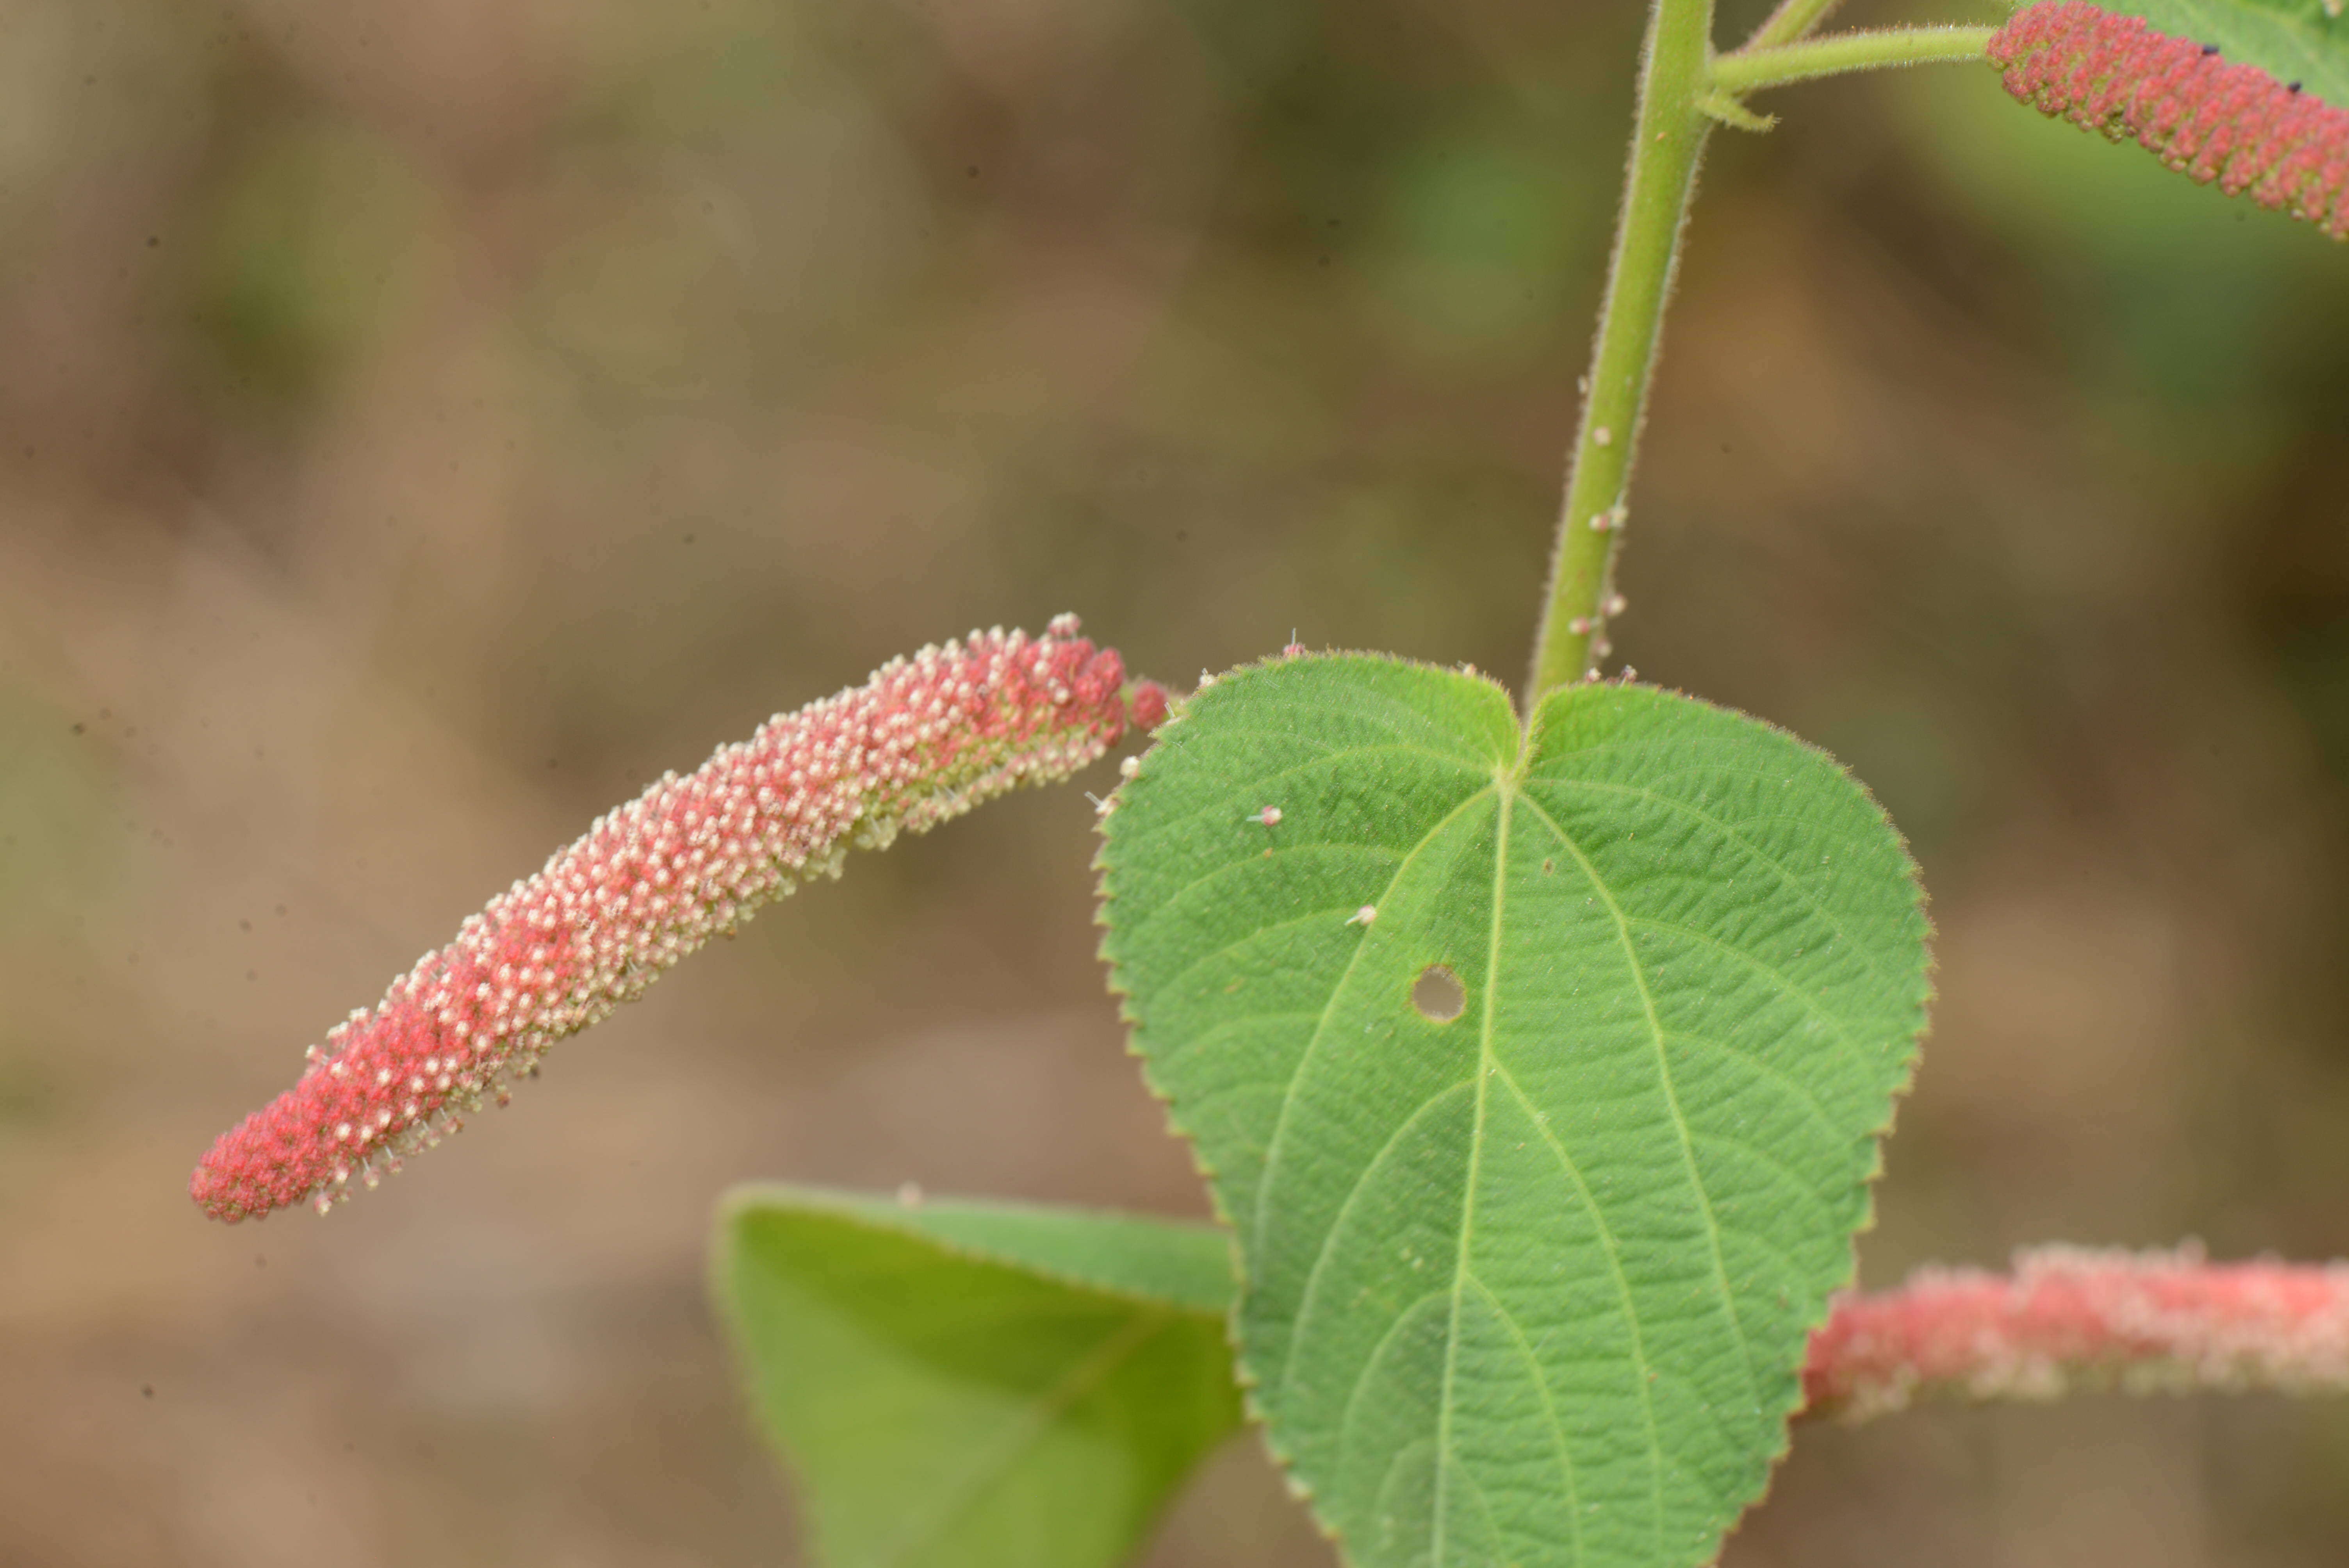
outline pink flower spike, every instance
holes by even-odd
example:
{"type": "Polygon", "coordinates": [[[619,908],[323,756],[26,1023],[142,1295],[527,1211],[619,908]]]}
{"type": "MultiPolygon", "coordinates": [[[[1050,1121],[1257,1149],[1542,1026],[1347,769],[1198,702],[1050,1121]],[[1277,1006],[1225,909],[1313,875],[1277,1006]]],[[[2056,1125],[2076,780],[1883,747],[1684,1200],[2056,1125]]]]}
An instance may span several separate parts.
{"type": "Polygon", "coordinates": [[[1135,727],[1146,732],[1154,731],[1167,718],[1169,708],[1167,693],[1156,681],[1145,680],[1136,684],[1132,689],[1130,702],[1132,720],[1135,727]]]}
{"type": "Polygon", "coordinates": [[[1898,1290],[1841,1299],[1811,1341],[1804,1377],[1809,1411],[1861,1419],[1899,1410],[1920,1394],[1952,1393],[1976,1398],[2051,1398],[2082,1387],[2117,1387],[2133,1391],[2254,1388],[2301,1393],[2349,1391],[2349,1264],[2292,1265],[2265,1262],[2209,1266],[2191,1244],[2174,1253],[2137,1253],[2055,1247],[2020,1253],[2012,1277],[1971,1271],[1922,1270],[1898,1290]]]}
{"type": "Polygon", "coordinates": [[[683,779],[671,772],[464,923],[455,939],[393,984],[381,1004],[333,1028],[295,1087],[222,1137],[192,1173],[190,1196],[211,1216],[232,1222],[309,1200],[322,1212],[450,1130],[486,1097],[504,1104],[511,1081],[532,1072],[550,1044],[606,1016],[684,954],[817,874],[838,875],[847,848],[885,848],[900,831],[922,831],[1017,785],[1061,779],[1095,759],[1120,738],[1128,721],[1121,657],[1080,637],[1077,617],[1061,615],[1040,639],[997,629],[887,664],[864,685],[772,719],[683,779]]]}
{"type": "Polygon", "coordinates": [[[1989,42],[1985,57],[2002,70],[2008,91],[2020,101],[2116,140],[2135,139],[2169,167],[2232,195],[2247,191],[2262,207],[2284,209],[2336,239],[2349,238],[2349,107],[2324,102],[2248,63],[2227,61],[2214,47],[2154,31],[2143,21],[2076,0],[2043,0],[2019,9],[1989,42]]]}

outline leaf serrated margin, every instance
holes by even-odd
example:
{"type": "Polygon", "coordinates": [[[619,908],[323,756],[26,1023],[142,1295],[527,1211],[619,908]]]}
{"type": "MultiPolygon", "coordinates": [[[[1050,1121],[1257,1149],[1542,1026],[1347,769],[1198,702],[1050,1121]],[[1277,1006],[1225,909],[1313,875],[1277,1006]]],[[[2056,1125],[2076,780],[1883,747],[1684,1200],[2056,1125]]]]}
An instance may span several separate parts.
{"type": "MultiPolygon", "coordinates": [[[[1316,1490],[1297,1470],[1295,1458],[1282,1444],[1258,1395],[1260,1380],[1239,1334],[1238,1316],[1246,1283],[1237,1221],[1225,1202],[1219,1171],[1198,1139],[1185,1130],[1174,1113],[1174,1092],[1161,1082],[1138,1036],[1143,1024],[1123,978],[1123,965],[1114,950],[1117,934],[1109,916],[1117,891],[1106,822],[1124,803],[1129,788],[1150,775],[1153,760],[1179,739],[1195,697],[1221,681],[1280,665],[1298,655],[1290,650],[1235,666],[1220,675],[1206,674],[1190,699],[1169,694],[1165,718],[1151,732],[1151,742],[1103,802],[1097,824],[1104,830],[1092,864],[1096,873],[1095,924],[1103,932],[1096,952],[1107,971],[1107,985],[1127,1032],[1126,1051],[1137,1061],[1145,1088],[1160,1105],[1171,1134],[1189,1151],[1194,1167],[1206,1187],[1213,1213],[1233,1238],[1234,1266],[1243,1274],[1242,1286],[1224,1321],[1244,1410],[1292,1497],[1308,1505],[1308,1515],[1324,1538],[1343,1548],[1343,1533],[1314,1502],[1316,1490]]],[[[1325,650],[1319,657],[1362,657],[1432,673],[1476,673],[1464,665],[1454,672],[1435,664],[1365,650],[1325,650]]]]}
{"type": "MultiPolygon", "coordinates": [[[[1848,1191],[1856,1201],[1852,1233],[1844,1238],[1842,1283],[1847,1285],[1853,1272],[1851,1237],[1874,1223],[1873,1183],[1884,1169],[1880,1139],[1892,1126],[1899,1099],[1905,1095],[1913,1078],[1916,1041],[1921,1037],[1932,992],[1929,959],[1924,973],[1904,969],[1909,977],[1902,986],[1902,1015],[1914,1022],[1900,1032],[1897,1051],[1898,1078],[1876,1090],[1884,1107],[1880,1120],[1853,1141],[1867,1143],[1866,1165],[1855,1174],[1848,1191]]],[[[1129,1036],[1129,1049],[1143,1058],[1143,1073],[1153,1093],[1166,1106],[1170,1120],[1192,1145],[1194,1162],[1214,1189],[1216,1212],[1228,1222],[1233,1222],[1214,1155],[1206,1148],[1199,1126],[1185,1127],[1175,1112],[1174,1088],[1161,1080],[1146,1053],[1141,1035],[1143,1025],[1119,947],[1120,934],[1113,928],[1104,934],[1101,954],[1110,965],[1112,989],[1120,998],[1121,1016],[1136,1031],[1129,1036]]],[[[1656,696],[1673,697],[1717,717],[1739,721],[1767,732],[1773,738],[1826,764],[1826,769],[1865,800],[1868,815],[1889,840],[1891,859],[1899,864],[1908,913],[1903,919],[1913,922],[1914,934],[1920,940],[1930,936],[1930,922],[1924,911],[1922,893],[1912,858],[1878,803],[1833,759],[1776,727],[1762,725],[1744,716],[1650,687],[1656,696]]],[[[1251,1417],[1264,1421],[1269,1414],[1259,1388],[1259,1376],[1237,1329],[1235,1318],[1235,1359],[1239,1367],[1251,1417]]],[[[1101,923],[1109,926],[1111,908],[1122,890],[1119,882],[1116,847],[1112,841],[1104,843],[1095,861],[1102,900],[1101,923]]],[[[1783,1418],[1800,1405],[1800,1386],[1790,1367],[1779,1411],[1774,1451],[1768,1457],[1764,1478],[1786,1449],[1786,1428],[1783,1418]]],[[[1298,1473],[1296,1457],[1276,1429],[1268,1429],[1268,1448],[1288,1474],[1292,1490],[1309,1500],[1313,1496],[1313,1485],[1298,1473]]],[[[1807,1300],[1806,1319],[1799,1326],[1806,1336],[1825,1321],[1832,1307],[1833,1289],[1802,1291],[1807,1300]]],[[[1504,771],[1514,774],[1531,762],[1537,724],[1512,736],[1515,765],[1504,771]]],[[[1733,1292],[1728,1292],[1726,1266],[1718,1255],[1719,1237],[1716,1229],[1714,1277],[1721,1281],[1728,1311],[1736,1312],[1733,1292]]],[[[1438,676],[1456,676],[1459,672],[1443,670],[1436,666],[1369,655],[1382,665],[1400,666],[1438,676]]],[[[1287,660],[1265,660],[1232,673],[1236,676],[1250,675],[1287,660]]],[[[1155,747],[1134,771],[1138,777],[1153,768],[1159,752],[1155,747]]],[[[1342,1541],[1344,1532],[1325,1517],[1322,1522],[1325,1532],[1342,1541]]],[[[1123,794],[1111,803],[1112,811],[1126,799],[1123,794]]],[[[1789,1326],[1783,1318],[1775,1333],[1784,1334],[1789,1326]]],[[[1750,852],[1761,853],[1758,844],[1744,844],[1750,852]]],[[[1559,828],[1560,841],[1571,842],[1571,837],[1559,828]]],[[[1810,1268],[1816,1279],[1818,1262],[1815,1255],[1810,1268]]],[[[1813,913],[1826,919],[1828,913],[1821,907],[1813,913]]],[[[1495,861],[1495,878],[1506,876],[1495,861]]],[[[1684,1150],[1684,1158],[1693,1158],[1693,1150],[1684,1150]]],[[[1891,1036],[1881,1036],[1890,1050],[1891,1036]]],[[[1293,1313],[1279,1321],[1294,1321],[1293,1313]]],[[[1889,865],[1876,867],[1878,872],[1890,869],[1889,865]]]]}

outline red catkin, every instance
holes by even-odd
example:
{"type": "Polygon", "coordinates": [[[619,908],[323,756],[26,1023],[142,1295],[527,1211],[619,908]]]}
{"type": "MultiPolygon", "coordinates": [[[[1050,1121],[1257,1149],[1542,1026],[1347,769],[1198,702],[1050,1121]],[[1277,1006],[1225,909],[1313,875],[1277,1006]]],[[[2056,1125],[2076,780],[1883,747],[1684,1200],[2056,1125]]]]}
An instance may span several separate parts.
{"type": "Polygon", "coordinates": [[[1132,719],[1135,727],[1146,732],[1154,730],[1166,720],[1169,711],[1169,699],[1164,688],[1156,682],[1145,680],[1135,684],[1131,694],[1130,706],[1132,719]]]}
{"type": "MultiPolygon", "coordinates": [[[[372,1012],[357,1011],[310,1050],[298,1084],[221,1138],[192,1173],[190,1195],[210,1215],[232,1222],[308,1200],[321,1212],[449,1130],[487,1097],[500,1102],[553,1042],[599,1020],[713,934],[730,934],[759,906],[819,874],[838,875],[846,849],[886,846],[900,831],[921,831],[1016,785],[1066,778],[1118,741],[1129,719],[1120,655],[1080,637],[1077,617],[1062,615],[1040,639],[999,629],[885,665],[865,685],[770,720],[747,741],[725,747],[689,776],[667,775],[468,920],[450,945],[425,955],[372,1012]]],[[[1164,716],[1164,693],[1144,682],[1133,699],[1144,725],[1164,716]]]]}
{"type": "Polygon", "coordinates": [[[2112,1387],[2140,1391],[2258,1388],[2303,1393],[2349,1390],[2349,1264],[2292,1265],[2266,1262],[2211,1265],[2191,1245],[2170,1253],[2049,1247],[2018,1254],[2012,1275],[1927,1269],[1891,1292],[1842,1298],[1811,1341],[1804,1374],[1808,1410],[1858,1419],[1899,1410],[1920,1394],[1946,1393],[1978,1398],[2052,1398],[2080,1388],[2112,1387]]]}
{"type": "Polygon", "coordinates": [[[2321,101],[2250,64],[2227,61],[2198,42],[2156,33],[2140,18],[2119,15],[2079,0],[2044,0],[2020,9],[1992,37],[1986,51],[2013,98],[2116,140],[2134,139],[2174,170],[2315,224],[2334,239],[2349,238],[2349,109],[2321,101]]]}

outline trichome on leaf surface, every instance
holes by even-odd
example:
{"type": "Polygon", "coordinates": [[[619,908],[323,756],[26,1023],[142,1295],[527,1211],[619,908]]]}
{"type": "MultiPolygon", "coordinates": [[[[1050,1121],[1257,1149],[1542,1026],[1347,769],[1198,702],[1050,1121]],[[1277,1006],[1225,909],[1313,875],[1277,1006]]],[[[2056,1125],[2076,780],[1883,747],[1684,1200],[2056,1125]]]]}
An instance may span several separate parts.
{"type": "Polygon", "coordinates": [[[1924,1393],[2044,1399],[2077,1387],[2349,1389],[2349,1265],[2209,1264],[2199,1253],[2025,1253],[2009,1275],[1929,1270],[1891,1293],[1853,1295],[1854,1248],[1931,995],[1923,892],[1900,836],[1863,787],[1824,752],[1752,717],[1599,672],[1644,407],[1704,143],[1717,127],[1767,130],[1747,96],[1830,73],[1987,58],[2023,103],[2149,150],[2189,176],[2349,236],[2349,36],[2332,1],[2031,5],[2004,23],[1814,36],[1832,0],[1786,0],[1738,50],[1716,54],[1709,0],[1655,0],[1619,229],[1527,690],[1384,655],[1283,651],[1173,699],[1058,618],[1040,638],[991,631],[896,662],[616,809],[326,1037],[294,1088],[220,1140],[191,1183],[200,1206],[232,1222],[308,1200],[323,1212],[643,987],[679,956],[798,883],[1015,786],[1068,779],[1138,727],[1154,737],[1100,808],[1102,948],[1146,1078],[1197,1157],[1221,1224],[751,1186],[722,1205],[713,1284],[766,1428],[793,1464],[818,1551],[834,1564],[1111,1564],[1137,1548],[1172,1491],[1211,1448],[1252,1418],[1347,1560],[1364,1568],[1499,1563],[1679,1568],[1709,1562],[1766,1484],[1797,1413],[1878,1417],[1924,1393]]]}

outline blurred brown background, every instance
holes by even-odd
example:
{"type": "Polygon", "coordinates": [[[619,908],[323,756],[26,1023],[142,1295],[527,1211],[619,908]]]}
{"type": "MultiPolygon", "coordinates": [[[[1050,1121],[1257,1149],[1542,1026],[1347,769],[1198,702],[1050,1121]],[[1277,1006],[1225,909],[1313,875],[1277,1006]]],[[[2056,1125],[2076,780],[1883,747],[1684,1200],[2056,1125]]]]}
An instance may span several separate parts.
{"type": "MultiPolygon", "coordinates": [[[[183,1197],[188,1167],[218,1130],[294,1079],[303,1047],[609,803],[925,640],[1075,608],[1142,669],[1183,682],[1288,639],[1521,668],[1619,167],[1639,8],[1562,0],[4,0],[0,43],[0,1558],[9,1565],[753,1564],[794,1562],[789,1498],[740,1416],[699,1280],[712,1199],[754,1175],[1199,1212],[1197,1187],[1125,1058],[1092,953],[1088,805],[1074,788],[1009,800],[780,907],[554,1057],[544,1082],[333,1220],[212,1226],[183,1197]]],[[[1861,1251],[1870,1281],[2045,1240],[2348,1253],[2349,252],[2012,106],[1981,67],[1783,93],[1775,135],[1718,137],[1682,284],[1631,531],[1620,650],[1648,676],[1756,711],[1837,748],[1888,801],[1923,860],[1940,929],[1940,1019],[1861,1251]]],[[[2250,1398],[1916,1413],[1857,1433],[1807,1429],[1731,1568],[2292,1568],[2349,1562],[2349,1406],[2250,1398]]],[[[1158,1566],[1329,1562],[1246,1443],[1171,1521],[1158,1566]]]]}

